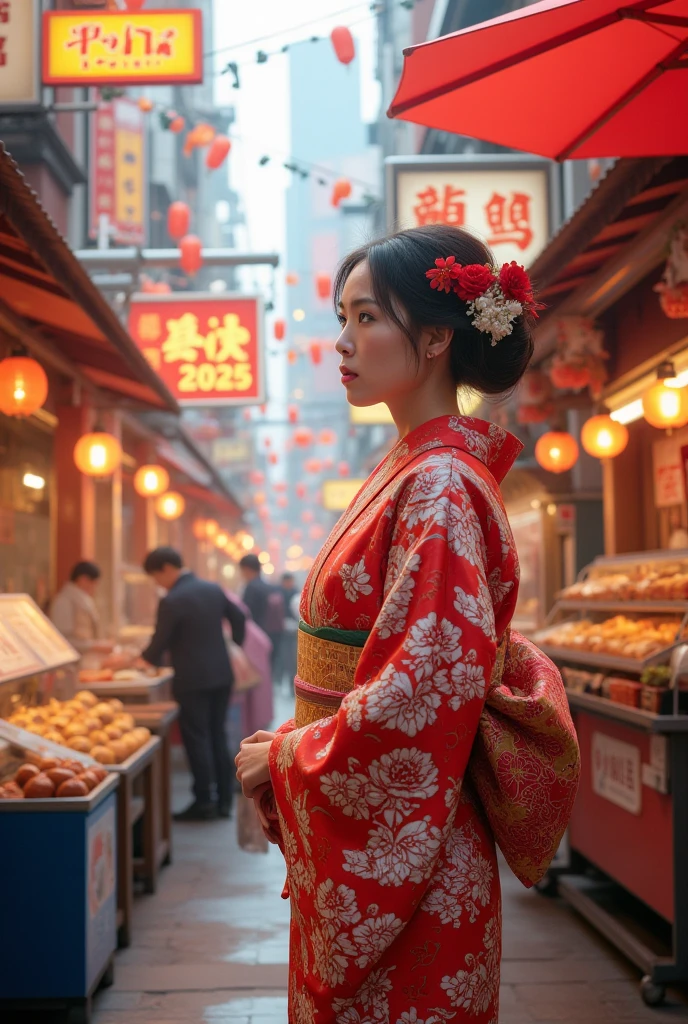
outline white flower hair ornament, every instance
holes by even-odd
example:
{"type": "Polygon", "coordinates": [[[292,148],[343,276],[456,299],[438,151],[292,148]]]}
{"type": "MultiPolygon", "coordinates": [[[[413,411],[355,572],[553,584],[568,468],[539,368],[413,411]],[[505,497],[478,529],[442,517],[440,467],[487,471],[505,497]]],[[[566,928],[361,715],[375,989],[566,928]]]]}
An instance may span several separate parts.
{"type": "Polygon", "coordinates": [[[526,311],[537,317],[537,311],[544,307],[535,301],[531,281],[525,269],[514,261],[503,265],[498,273],[488,265],[474,264],[464,266],[457,262],[455,256],[435,259],[435,268],[428,270],[425,275],[430,281],[431,288],[448,293],[453,292],[468,305],[468,313],[472,320],[472,325],[481,332],[491,335],[491,346],[512,333],[514,321],[526,311]]]}

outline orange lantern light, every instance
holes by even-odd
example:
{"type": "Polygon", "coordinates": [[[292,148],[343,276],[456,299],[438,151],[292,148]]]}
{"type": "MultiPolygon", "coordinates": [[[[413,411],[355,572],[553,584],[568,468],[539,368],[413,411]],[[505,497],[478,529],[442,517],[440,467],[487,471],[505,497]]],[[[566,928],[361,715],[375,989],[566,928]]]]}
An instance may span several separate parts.
{"type": "Polygon", "coordinates": [[[48,379],[42,366],[34,359],[24,356],[12,356],[0,361],[0,411],[6,415],[18,417],[29,416],[43,405],[48,395],[48,379]]]}
{"type": "Polygon", "coordinates": [[[163,519],[169,521],[175,520],[182,516],[185,510],[185,500],[181,494],[171,491],[160,495],[156,500],[155,505],[155,509],[158,516],[163,519]]]}
{"type": "Polygon", "coordinates": [[[290,365],[295,365],[297,361],[298,357],[298,353],[294,350],[289,350],[287,353],[287,358],[290,365]]]}
{"type": "Polygon", "coordinates": [[[297,447],[305,448],[309,447],[313,440],[313,433],[308,427],[301,427],[294,431],[293,437],[294,443],[297,447]]]}
{"type": "Polygon", "coordinates": [[[168,233],[172,239],[178,240],[189,234],[190,220],[190,211],[189,206],[185,203],[180,201],[176,201],[169,205],[167,216],[167,221],[168,233]]]}
{"type": "Polygon", "coordinates": [[[195,276],[203,265],[202,248],[202,242],[197,236],[191,235],[186,235],[180,241],[179,246],[181,255],[180,260],[180,265],[183,271],[190,276],[195,276]]]}
{"type": "Polygon", "coordinates": [[[198,540],[205,540],[207,535],[206,532],[206,520],[199,518],[193,521],[192,530],[193,536],[198,540]]]}
{"type": "Polygon", "coordinates": [[[324,300],[329,298],[331,293],[332,283],[330,275],[326,273],[320,273],[316,275],[316,289],[318,297],[324,300]]]}
{"type": "Polygon", "coordinates": [[[318,439],[321,444],[328,445],[334,444],[336,440],[336,434],[334,430],[328,428],[321,431],[318,439]]]}
{"type": "Polygon", "coordinates": [[[217,548],[221,550],[225,550],[229,546],[230,542],[230,538],[229,534],[222,530],[215,538],[215,544],[217,548]]]}
{"type": "Polygon", "coordinates": [[[263,484],[265,480],[265,475],[262,471],[258,470],[252,470],[249,474],[249,479],[250,483],[254,485],[259,486],[263,484]]]}
{"type": "Polygon", "coordinates": [[[164,493],[169,488],[169,474],[164,467],[157,465],[142,465],[136,472],[134,476],[134,487],[136,491],[140,496],[149,497],[156,497],[164,493]]]}
{"type": "Polygon", "coordinates": [[[220,527],[218,522],[212,519],[210,519],[205,522],[205,537],[212,540],[217,536],[220,531],[220,527]]]}
{"type": "Polygon", "coordinates": [[[591,418],[584,423],[581,432],[581,444],[584,450],[590,455],[597,458],[612,458],[623,452],[628,443],[629,435],[626,426],[611,419],[609,415],[601,414],[591,418]]]}
{"type": "Polygon", "coordinates": [[[271,452],[268,456],[268,462],[272,465],[277,465],[279,460],[277,453],[271,452]]]}
{"type": "Polygon", "coordinates": [[[350,467],[348,462],[344,461],[340,461],[337,468],[340,477],[347,477],[350,472],[350,467]]]}
{"type": "Polygon", "coordinates": [[[657,383],[651,386],[642,396],[643,414],[646,421],[656,428],[669,430],[682,427],[688,422],[688,388],[677,388],[668,386],[667,381],[675,378],[675,371],[672,363],[668,362],[660,365],[657,371],[657,383]]]}
{"type": "Polygon", "coordinates": [[[294,405],[290,405],[288,408],[288,417],[289,423],[294,424],[298,422],[299,415],[299,411],[298,406],[294,405]]]}
{"type": "Polygon", "coordinates": [[[74,459],[77,467],[84,475],[96,477],[106,477],[112,475],[121,464],[122,452],[120,442],[113,435],[97,430],[81,436],[74,449],[74,459]]]}
{"type": "Polygon", "coordinates": [[[341,201],[349,197],[352,192],[352,186],[350,180],[343,178],[335,181],[332,194],[331,202],[334,207],[338,207],[341,201]]]}
{"type": "Polygon", "coordinates": [[[146,97],[142,97],[138,99],[137,104],[140,110],[145,113],[149,112],[153,109],[154,105],[153,101],[146,97]]]}
{"type": "Polygon", "coordinates": [[[565,472],[574,466],[579,456],[579,449],[576,440],[570,433],[561,431],[550,431],[538,439],[535,448],[535,458],[539,465],[546,470],[555,473],[565,472]]]}
{"type": "Polygon", "coordinates": [[[298,498],[301,499],[305,498],[307,490],[306,485],[302,483],[296,484],[295,492],[298,498]]]}
{"type": "Polygon", "coordinates": [[[211,170],[218,169],[223,163],[227,157],[231,149],[231,140],[226,136],[221,134],[215,136],[211,143],[206,156],[206,167],[211,170]]]}
{"type": "Polygon", "coordinates": [[[322,345],[318,342],[312,342],[309,347],[310,353],[311,362],[315,365],[319,365],[322,361],[322,345]]]}
{"type": "Polygon", "coordinates": [[[338,26],[333,29],[331,33],[331,41],[337,58],[340,63],[347,65],[353,61],[355,57],[355,43],[350,29],[344,26],[338,26]]]}
{"type": "Polygon", "coordinates": [[[180,115],[176,115],[170,122],[169,129],[172,133],[176,134],[180,134],[184,130],[186,122],[184,117],[180,115]]]}
{"type": "Polygon", "coordinates": [[[277,319],[274,324],[274,335],[276,340],[280,341],[284,339],[286,334],[286,323],[284,319],[277,319]]]}
{"type": "Polygon", "coordinates": [[[183,154],[189,157],[195,148],[203,148],[211,143],[215,136],[215,129],[210,125],[206,123],[198,123],[187,135],[184,146],[183,154]]]}
{"type": "Polygon", "coordinates": [[[322,467],[320,460],[314,458],[312,459],[308,459],[304,464],[304,468],[307,472],[316,474],[320,472],[322,467]]]}
{"type": "Polygon", "coordinates": [[[285,279],[286,284],[291,287],[299,285],[299,275],[295,272],[287,272],[285,279]]]}

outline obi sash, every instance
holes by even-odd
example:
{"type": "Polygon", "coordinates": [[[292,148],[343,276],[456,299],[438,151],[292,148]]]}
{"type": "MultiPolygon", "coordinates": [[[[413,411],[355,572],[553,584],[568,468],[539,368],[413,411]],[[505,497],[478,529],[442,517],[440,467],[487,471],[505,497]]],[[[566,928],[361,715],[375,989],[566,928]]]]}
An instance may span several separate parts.
{"type": "MultiPolygon", "coordinates": [[[[498,647],[496,661],[471,754],[467,774],[501,850],[514,874],[528,887],[543,878],[567,826],[577,789],[580,767],[579,749],[561,677],[554,664],[532,643],[516,631],[507,631],[498,647]]],[[[295,725],[299,728],[335,714],[345,696],[353,689],[355,671],[369,633],[312,627],[302,622],[299,627],[297,664],[295,725]]]]}

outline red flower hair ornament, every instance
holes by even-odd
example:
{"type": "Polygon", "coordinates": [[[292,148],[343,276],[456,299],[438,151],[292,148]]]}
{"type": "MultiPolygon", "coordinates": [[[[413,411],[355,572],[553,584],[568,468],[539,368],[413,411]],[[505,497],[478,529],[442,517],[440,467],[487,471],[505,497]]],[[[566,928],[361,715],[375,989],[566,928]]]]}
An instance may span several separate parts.
{"type": "Polygon", "coordinates": [[[526,311],[537,317],[537,310],[544,307],[534,301],[532,285],[525,269],[514,261],[503,265],[498,274],[488,265],[473,264],[464,266],[456,262],[456,256],[435,259],[435,267],[426,272],[431,288],[447,293],[454,292],[460,299],[468,304],[468,312],[473,324],[478,330],[491,336],[493,347],[500,340],[512,333],[514,321],[526,311]]]}

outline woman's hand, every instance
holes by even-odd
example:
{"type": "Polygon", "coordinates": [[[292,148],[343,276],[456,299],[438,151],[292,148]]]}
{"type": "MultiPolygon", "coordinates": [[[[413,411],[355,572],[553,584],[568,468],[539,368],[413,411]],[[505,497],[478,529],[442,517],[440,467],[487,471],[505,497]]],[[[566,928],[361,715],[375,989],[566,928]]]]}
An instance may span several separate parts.
{"type": "Polygon", "coordinates": [[[271,737],[265,741],[253,738],[261,734],[257,733],[248,740],[242,741],[241,749],[235,760],[237,771],[237,777],[241,783],[244,796],[252,798],[256,789],[262,785],[270,782],[269,764],[268,760],[270,747],[272,742],[272,734],[266,733],[262,734],[271,737]]]}
{"type": "Polygon", "coordinates": [[[274,738],[276,733],[263,730],[260,730],[241,741],[240,747],[242,747],[246,744],[256,743],[271,742],[274,738]]]}

